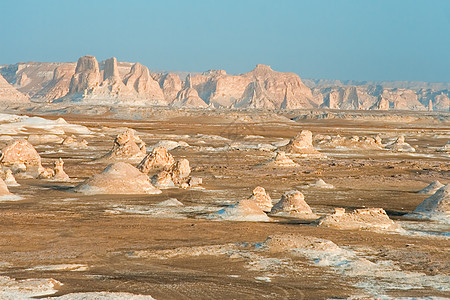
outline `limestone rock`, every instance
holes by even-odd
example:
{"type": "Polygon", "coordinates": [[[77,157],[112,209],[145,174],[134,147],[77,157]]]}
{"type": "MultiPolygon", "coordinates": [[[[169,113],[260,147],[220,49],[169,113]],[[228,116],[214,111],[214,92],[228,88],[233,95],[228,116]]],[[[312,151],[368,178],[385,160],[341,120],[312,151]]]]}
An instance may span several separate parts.
{"type": "Polygon", "coordinates": [[[176,99],[178,94],[182,89],[183,86],[180,77],[176,74],[172,73],[168,73],[166,74],[156,74],[153,76],[156,81],[158,81],[161,88],[164,94],[165,101],[170,104],[171,103],[176,99]]]}
{"type": "Polygon", "coordinates": [[[171,154],[167,150],[165,147],[155,147],[152,152],[146,155],[142,161],[138,164],[137,168],[143,173],[148,174],[152,169],[161,168],[167,168],[174,164],[175,160],[171,154]]]}
{"type": "Polygon", "coordinates": [[[437,180],[432,182],[428,185],[428,186],[417,192],[417,193],[422,194],[433,194],[439,189],[445,185],[441,183],[437,180]]]}
{"type": "Polygon", "coordinates": [[[304,201],[304,196],[301,192],[297,191],[289,191],[284,193],[280,201],[271,208],[270,215],[277,216],[289,217],[303,219],[316,219],[319,217],[314,214],[308,204],[304,201]]]}
{"type": "Polygon", "coordinates": [[[155,185],[159,187],[163,187],[180,186],[184,183],[188,182],[191,170],[189,165],[189,161],[186,159],[182,159],[177,161],[165,170],[159,173],[157,177],[156,183],[155,185]]]}
{"type": "Polygon", "coordinates": [[[162,192],[153,186],[148,176],[140,171],[129,163],[122,162],[119,162],[108,165],[102,173],[93,176],[73,189],[74,191],[89,195],[92,194],[158,194],[162,192]]]}
{"type": "Polygon", "coordinates": [[[51,102],[56,99],[61,98],[68,94],[69,92],[71,80],[75,73],[75,64],[69,63],[67,64],[63,64],[59,66],[54,69],[53,76],[52,80],[45,85],[43,89],[36,93],[33,97],[34,98],[42,99],[48,102],[51,102]]]}
{"type": "Polygon", "coordinates": [[[401,226],[395,222],[391,220],[384,210],[381,208],[368,208],[366,209],[357,209],[350,213],[346,213],[344,209],[337,209],[335,213],[327,216],[320,220],[318,226],[321,227],[326,227],[347,230],[358,230],[381,231],[386,231],[397,232],[401,230],[401,226]]]}
{"type": "Polygon", "coordinates": [[[287,157],[285,152],[281,151],[280,151],[278,152],[277,152],[274,158],[264,163],[263,165],[269,167],[297,167],[300,166],[291,159],[287,157]]]}
{"type": "Polygon", "coordinates": [[[10,168],[5,171],[5,177],[4,182],[5,182],[7,186],[20,186],[20,184],[18,184],[10,168]]]}
{"type": "Polygon", "coordinates": [[[13,195],[11,194],[9,190],[6,183],[5,182],[1,177],[0,180],[0,197],[5,196],[13,195]]]}
{"type": "Polygon", "coordinates": [[[298,234],[290,233],[284,234],[278,234],[270,236],[261,244],[261,249],[274,253],[290,251],[294,249],[303,249],[319,251],[331,251],[339,249],[337,245],[331,241],[310,236],[306,236],[298,234]]]}
{"type": "Polygon", "coordinates": [[[154,104],[166,104],[165,97],[163,91],[159,85],[150,75],[148,68],[139,63],[137,63],[132,66],[130,73],[125,76],[124,82],[126,86],[130,89],[134,89],[137,93],[138,97],[146,99],[154,104]]]}
{"type": "Polygon", "coordinates": [[[177,97],[171,104],[172,107],[176,107],[197,108],[205,108],[209,106],[199,97],[198,92],[193,88],[189,87],[182,90],[178,93],[177,97]]]}
{"type": "Polygon", "coordinates": [[[67,136],[61,143],[61,145],[74,148],[85,148],[88,146],[88,142],[85,140],[78,141],[75,136],[71,135],[72,136],[67,136]]]}
{"type": "Polygon", "coordinates": [[[265,212],[270,212],[272,208],[272,201],[269,195],[268,195],[263,187],[257,186],[259,187],[254,188],[252,195],[247,199],[253,201],[265,212]]]}
{"type": "Polygon", "coordinates": [[[403,136],[399,136],[396,140],[396,141],[390,144],[386,145],[386,147],[384,148],[397,152],[415,152],[415,150],[412,146],[405,142],[405,137],[403,136]]]}
{"type": "Polygon", "coordinates": [[[101,159],[107,160],[118,161],[128,161],[133,162],[142,160],[145,157],[146,153],[145,143],[135,134],[135,130],[131,129],[127,129],[127,130],[117,135],[116,139],[115,137],[113,148],[105,155],[101,159]]]}
{"type": "Polygon", "coordinates": [[[23,94],[17,90],[10,84],[8,83],[4,77],[0,74],[0,101],[6,101],[15,103],[16,102],[29,102],[29,97],[23,94]]]}
{"type": "Polygon", "coordinates": [[[325,158],[326,156],[315,149],[312,143],[312,135],[311,131],[307,130],[303,130],[300,134],[296,135],[287,145],[279,148],[279,150],[284,151],[290,154],[303,157],[310,158],[325,158]]]}
{"type": "Polygon", "coordinates": [[[0,162],[1,166],[5,169],[7,168],[12,169],[13,173],[22,172],[29,174],[33,177],[37,178],[43,170],[41,162],[41,157],[33,146],[27,141],[23,139],[19,139],[8,144],[1,152],[0,158],[0,162]]]}
{"type": "Polygon", "coordinates": [[[231,206],[221,210],[209,216],[210,219],[224,220],[235,221],[244,221],[263,222],[267,222],[271,221],[271,220],[256,202],[252,199],[244,199],[231,206]]]}
{"type": "Polygon", "coordinates": [[[331,184],[326,183],[323,179],[319,178],[315,183],[310,186],[312,186],[317,188],[326,189],[332,189],[335,187],[331,184]]]}
{"type": "Polygon", "coordinates": [[[69,90],[69,94],[87,94],[100,84],[100,74],[98,62],[94,56],[84,56],[79,58],[76,66],[75,73],[72,78],[70,83],[69,90]]]}
{"type": "Polygon", "coordinates": [[[55,173],[52,178],[53,180],[60,181],[70,181],[70,179],[69,177],[64,170],[63,165],[64,167],[64,163],[62,159],[60,157],[54,164],[54,169],[55,173]]]}
{"type": "Polygon", "coordinates": [[[448,184],[443,186],[439,189],[431,196],[427,198],[420,204],[416,208],[411,215],[406,215],[411,217],[417,216],[423,218],[440,220],[446,223],[450,223],[450,184],[448,184]]]}

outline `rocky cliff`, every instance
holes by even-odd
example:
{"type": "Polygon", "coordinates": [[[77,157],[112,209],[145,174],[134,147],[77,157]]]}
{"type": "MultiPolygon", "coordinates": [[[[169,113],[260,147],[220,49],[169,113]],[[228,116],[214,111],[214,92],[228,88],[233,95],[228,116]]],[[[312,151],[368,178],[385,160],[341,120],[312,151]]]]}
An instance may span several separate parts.
{"type": "MultiPolygon", "coordinates": [[[[79,101],[91,104],[156,105],[175,107],[216,108],[221,107],[243,109],[251,108],[260,109],[283,109],[287,110],[317,108],[324,108],[346,110],[389,110],[450,111],[450,83],[390,82],[368,82],[300,79],[298,75],[291,73],[278,72],[265,65],[258,65],[250,72],[233,76],[222,70],[212,70],[202,73],[151,73],[147,67],[139,63],[119,62],[115,57],[99,62],[92,56],[83,56],[75,63],[47,63],[31,62],[0,66],[0,73],[13,88],[30,97],[34,101],[79,101]]],[[[5,97],[6,92],[2,92],[0,97],[5,97]]]]}
{"type": "Polygon", "coordinates": [[[7,82],[5,78],[1,75],[0,76],[0,101],[22,102],[29,101],[29,97],[21,93],[10,84],[7,82]]]}

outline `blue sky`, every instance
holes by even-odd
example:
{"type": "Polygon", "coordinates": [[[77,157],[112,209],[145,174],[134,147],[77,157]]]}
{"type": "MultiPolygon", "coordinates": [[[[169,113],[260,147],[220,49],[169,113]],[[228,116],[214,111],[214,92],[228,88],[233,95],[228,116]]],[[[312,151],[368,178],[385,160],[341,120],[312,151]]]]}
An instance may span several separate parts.
{"type": "Polygon", "coordinates": [[[358,80],[396,80],[450,82],[450,1],[444,0],[317,0],[305,1],[225,0],[221,1],[195,0],[128,1],[84,0],[25,1],[1,0],[0,37],[0,64],[10,64],[22,61],[75,61],[82,55],[95,55],[99,61],[115,55],[120,61],[140,62],[154,70],[180,70],[197,72],[212,69],[224,69],[229,73],[243,73],[249,71],[258,63],[271,65],[274,70],[296,73],[305,78],[351,79],[358,80]]]}

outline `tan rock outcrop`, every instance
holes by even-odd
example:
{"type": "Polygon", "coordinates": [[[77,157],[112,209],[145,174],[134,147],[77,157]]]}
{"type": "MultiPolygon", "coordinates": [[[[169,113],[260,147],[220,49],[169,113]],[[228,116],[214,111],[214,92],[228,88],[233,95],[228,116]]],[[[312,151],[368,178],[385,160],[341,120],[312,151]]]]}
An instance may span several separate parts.
{"type": "Polygon", "coordinates": [[[263,166],[270,167],[297,167],[300,165],[296,163],[291,159],[287,157],[285,152],[281,151],[280,151],[276,153],[274,158],[262,164],[263,166]]]}
{"type": "Polygon", "coordinates": [[[34,95],[33,98],[42,99],[48,102],[51,102],[56,99],[61,98],[68,94],[69,92],[71,80],[75,73],[76,64],[69,63],[63,64],[55,68],[53,74],[53,79],[41,90],[34,95]]]}
{"type": "Polygon", "coordinates": [[[8,83],[4,77],[0,74],[0,101],[17,102],[29,102],[29,97],[23,94],[14,88],[12,85],[8,83]]]}
{"type": "Polygon", "coordinates": [[[11,169],[7,169],[5,172],[5,178],[4,180],[7,186],[20,186],[20,184],[18,184],[13,174],[11,169]]]}
{"type": "Polygon", "coordinates": [[[422,194],[433,194],[442,187],[445,185],[443,184],[437,180],[432,182],[428,185],[428,186],[418,191],[417,192],[417,193],[422,194]]]}
{"type": "Polygon", "coordinates": [[[164,94],[165,99],[166,103],[171,103],[176,99],[178,94],[182,89],[183,86],[180,77],[176,74],[172,73],[168,73],[166,74],[158,74],[158,76],[155,75],[155,80],[157,80],[164,94]]]}
{"type": "Polygon", "coordinates": [[[170,167],[166,167],[166,169],[160,172],[155,178],[155,185],[162,188],[178,186],[179,187],[189,187],[189,182],[191,170],[188,159],[181,159],[172,164],[170,167]]]}
{"type": "Polygon", "coordinates": [[[62,140],[61,144],[64,146],[75,148],[85,148],[88,146],[88,142],[84,139],[80,141],[77,140],[75,136],[71,135],[72,136],[68,136],[62,140]]]}
{"type": "Polygon", "coordinates": [[[311,209],[304,199],[304,195],[298,191],[289,191],[284,193],[280,201],[271,208],[270,215],[277,216],[296,218],[308,220],[316,219],[319,217],[313,213],[311,209]]]}
{"type": "Polygon", "coordinates": [[[5,196],[9,196],[13,194],[9,191],[9,190],[6,183],[5,182],[1,177],[0,179],[0,197],[5,196]]]}
{"type": "Polygon", "coordinates": [[[420,204],[416,208],[411,215],[406,215],[411,217],[417,216],[428,219],[435,219],[443,221],[446,223],[450,223],[450,184],[447,184],[438,189],[433,195],[427,198],[420,204]]]}
{"type": "Polygon", "coordinates": [[[118,161],[128,161],[132,162],[141,161],[146,155],[146,150],[145,143],[135,134],[135,130],[131,129],[128,129],[123,132],[117,135],[114,141],[114,144],[112,148],[107,154],[99,159],[105,160],[118,161]]]}
{"type": "Polygon", "coordinates": [[[259,187],[254,188],[252,195],[247,199],[253,201],[265,212],[270,212],[272,208],[272,201],[269,195],[268,195],[263,187],[257,186],[259,187]]]}
{"type": "Polygon", "coordinates": [[[265,222],[272,221],[261,208],[254,200],[249,198],[239,201],[235,204],[210,215],[208,218],[213,219],[219,220],[238,221],[265,222]]]}
{"type": "Polygon", "coordinates": [[[397,232],[401,230],[401,226],[395,222],[391,220],[384,210],[381,208],[372,208],[358,209],[346,214],[345,209],[339,208],[336,212],[321,219],[318,225],[320,227],[326,227],[347,230],[358,230],[381,231],[388,231],[397,232]]]}
{"type": "Polygon", "coordinates": [[[205,108],[209,106],[199,97],[198,93],[195,89],[191,87],[187,87],[179,92],[176,99],[171,103],[171,106],[173,107],[200,108],[205,108]]]}
{"type": "Polygon", "coordinates": [[[148,99],[148,101],[154,104],[166,104],[165,97],[163,91],[159,85],[150,75],[148,68],[139,63],[137,63],[132,66],[130,73],[125,76],[124,81],[125,85],[130,89],[134,89],[137,93],[137,96],[140,98],[148,99]]]}
{"type": "Polygon", "coordinates": [[[54,172],[55,172],[52,178],[53,180],[60,181],[70,181],[70,179],[69,177],[64,170],[64,162],[60,157],[54,164],[54,172]]]}
{"type": "Polygon", "coordinates": [[[286,152],[290,154],[307,158],[325,158],[326,156],[315,149],[312,143],[312,135],[311,131],[307,130],[303,130],[300,134],[296,135],[287,145],[279,148],[278,150],[286,152]]]}
{"type": "Polygon", "coordinates": [[[11,169],[15,173],[21,172],[26,173],[31,176],[37,178],[44,169],[41,163],[41,157],[33,146],[29,142],[24,139],[19,139],[8,144],[1,152],[0,159],[0,163],[3,169],[11,169]]]}
{"type": "Polygon", "coordinates": [[[146,155],[142,161],[138,164],[137,168],[143,173],[148,174],[152,169],[161,168],[168,168],[175,163],[175,160],[171,154],[167,150],[165,147],[155,147],[152,152],[146,155]]]}
{"type": "Polygon", "coordinates": [[[76,66],[75,73],[72,78],[70,83],[69,90],[69,94],[87,94],[100,84],[100,74],[98,62],[94,56],[84,56],[79,58],[76,66]]]}
{"type": "Polygon", "coordinates": [[[385,146],[386,149],[397,152],[415,152],[415,148],[412,147],[412,146],[405,142],[405,137],[402,135],[396,139],[396,141],[385,146]]]}
{"type": "Polygon", "coordinates": [[[158,194],[162,192],[153,186],[148,176],[140,171],[129,163],[122,162],[118,162],[108,165],[102,173],[93,176],[73,189],[75,190],[73,191],[89,195],[92,194],[158,194]]]}

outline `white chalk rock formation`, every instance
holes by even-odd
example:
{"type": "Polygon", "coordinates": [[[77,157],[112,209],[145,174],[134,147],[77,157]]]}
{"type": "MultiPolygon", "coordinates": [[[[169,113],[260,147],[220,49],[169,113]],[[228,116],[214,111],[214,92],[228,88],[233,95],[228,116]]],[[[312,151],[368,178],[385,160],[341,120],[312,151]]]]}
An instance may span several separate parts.
{"type": "Polygon", "coordinates": [[[318,218],[318,216],[312,212],[311,207],[304,201],[304,196],[301,192],[297,191],[289,191],[284,193],[280,201],[271,208],[270,215],[302,219],[309,220],[318,218]]]}
{"type": "Polygon", "coordinates": [[[171,103],[176,99],[178,94],[182,89],[182,82],[180,78],[177,74],[171,73],[167,73],[169,74],[157,74],[155,75],[156,79],[159,83],[162,90],[163,91],[166,102],[170,104],[171,103]]]}
{"type": "Polygon", "coordinates": [[[14,103],[17,102],[29,102],[29,97],[23,94],[16,89],[10,84],[8,83],[4,77],[0,74],[0,101],[6,101],[14,103]]]}
{"type": "Polygon", "coordinates": [[[272,201],[270,197],[267,193],[263,187],[257,186],[259,187],[254,188],[252,195],[247,199],[253,201],[265,212],[270,212],[273,206],[272,201]]]}
{"type": "Polygon", "coordinates": [[[5,196],[13,195],[11,194],[9,190],[6,183],[5,182],[1,177],[0,180],[0,197],[5,196]]]}
{"type": "Polygon", "coordinates": [[[184,204],[177,199],[175,198],[172,198],[165,200],[156,204],[157,206],[168,207],[175,207],[184,206],[184,204]]]}
{"type": "Polygon", "coordinates": [[[415,150],[412,146],[405,142],[405,140],[404,136],[399,136],[396,140],[396,141],[390,144],[386,145],[386,147],[384,148],[397,152],[415,152],[415,150]]]}
{"type": "Polygon", "coordinates": [[[441,183],[437,180],[432,182],[429,185],[421,190],[417,191],[417,193],[422,194],[433,194],[439,189],[445,185],[441,183]]]}
{"type": "Polygon", "coordinates": [[[155,147],[152,152],[146,155],[142,161],[138,164],[137,168],[143,173],[147,174],[154,169],[161,168],[167,168],[174,164],[175,160],[171,154],[167,150],[165,147],[155,147]]]}
{"type": "Polygon", "coordinates": [[[73,189],[74,191],[89,195],[90,194],[158,194],[162,192],[153,186],[148,176],[140,171],[129,163],[122,162],[118,162],[109,165],[99,174],[93,176],[73,189]]]}
{"type": "Polygon", "coordinates": [[[44,88],[34,95],[33,94],[33,98],[44,100],[47,102],[51,102],[56,99],[62,98],[69,93],[70,85],[73,76],[75,73],[76,64],[72,63],[66,63],[60,65],[54,69],[53,74],[52,80],[47,83],[44,88]]]}
{"type": "Polygon", "coordinates": [[[149,103],[154,104],[159,104],[161,105],[166,104],[165,97],[163,91],[159,85],[150,75],[148,68],[139,63],[135,63],[131,68],[130,73],[125,76],[124,81],[125,85],[131,90],[136,90],[138,98],[148,99],[149,103]]]}
{"type": "Polygon", "coordinates": [[[62,140],[61,145],[73,148],[85,148],[88,146],[88,142],[84,139],[80,141],[77,140],[75,136],[71,135],[72,136],[68,136],[62,140]]]}
{"type": "Polygon", "coordinates": [[[1,151],[0,159],[0,163],[3,169],[9,168],[15,173],[23,172],[35,178],[37,178],[44,170],[41,163],[41,157],[33,146],[27,140],[22,139],[11,142],[1,151]]]}
{"type": "Polygon", "coordinates": [[[321,179],[319,179],[314,183],[310,185],[317,188],[328,189],[332,189],[335,187],[331,184],[326,183],[323,179],[319,178],[321,179]]]}
{"type": "Polygon", "coordinates": [[[344,208],[337,208],[334,214],[329,215],[321,219],[318,225],[320,227],[326,227],[347,230],[361,230],[395,232],[401,231],[401,226],[389,218],[384,209],[380,208],[357,209],[350,213],[346,213],[344,208]]]}
{"type": "Polygon", "coordinates": [[[10,168],[5,171],[5,180],[4,180],[7,186],[20,186],[20,184],[18,184],[10,168]]]}
{"type": "Polygon", "coordinates": [[[446,223],[450,223],[450,184],[447,184],[439,189],[431,196],[427,198],[420,204],[417,207],[412,214],[406,216],[418,217],[428,219],[434,219],[442,221],[446,223]]]}
{"type": "Polygon", "coordinates": [[[70,179],[69,177],[64,170],[64,162],[60,157],[54,164],[54,174],[52,178],[53,180],[60,181],[70,181],[70,179]]]}
{"type": "Polygon", "coordinates": [[[263,250],[275,253],[292,251],[294,249],[304,249],[320,251],[331,251],[339,249],[339,248],[336,244],[329,240],[314,237],[291,233],[284,234],[278,234],[270,236],[262,243],[261,248],[263,250]]]}
{"type": "Polygon", "coordinates": [[[296,167],[300,166],[291,159],[287,157],[285,152],[281,151],[280,151],[278,152],[277,152],[274,158],[262,164],[265,166],[270,167],[296,167]]]}
{"type": "Polygon", "coordinates": [[[135,134],[135,130],[131,129],[127,129],[127,130],[117,135],[116,139],[115,137],[113,148],[105,155],[101,159],[113,161],[125,161],[134,162],[141,161],[146,155],[146,150],[145,143],[135,134]]]}
{"type": "Polygon", "coordinates": [[[209,218],[212,219],[222,220],[237,221],[270,222],[271,220],[261,208],[254,200],[249,198],[239,201],[235,204],[210,215],[209,218]]]}
{"type": "Polygon", "coordinates": [[[80,94],[82,95],[87,94],[100,84],[100,74],[98,62],[94,56],[84,56],[79,58],[76,66],[75,73],[72,78],[70,83],[69,90],[69,95],[74,94],[80,94]]]}
{"type": "Polygon", "coordinates": [[[191,87],[186,87],[186,88],[182,90],[178,93],[177,97],[171,104],[172,107],[195,108],[205,108],[209,105],[205,103],[203,99],[199,97],[197,90],[191,87]]]}
{"type": "Polygon", "coordinates": [[[167,187],[180,186],[188,183],[189,177],[191,171],[188,159],[182,159],[177,161],[167,168],[158,174],[155,185],[158,187],[167,187]]]}
{"type": "Polygon", "coordinates": [[[287,145],[279,148],[279,150],[284,151],[290,154],[307,158],[325,158],[326,156],[315,149],[312,143],[312,135],[311,131],[307,130],[303,130],[300,134],[296,135],[287,145]]]}

